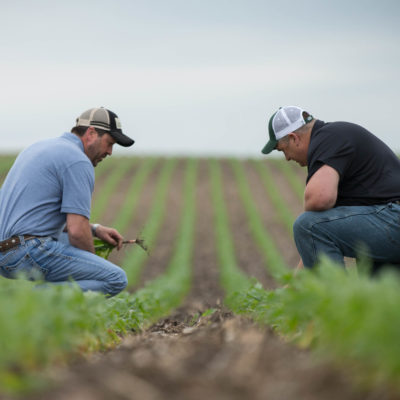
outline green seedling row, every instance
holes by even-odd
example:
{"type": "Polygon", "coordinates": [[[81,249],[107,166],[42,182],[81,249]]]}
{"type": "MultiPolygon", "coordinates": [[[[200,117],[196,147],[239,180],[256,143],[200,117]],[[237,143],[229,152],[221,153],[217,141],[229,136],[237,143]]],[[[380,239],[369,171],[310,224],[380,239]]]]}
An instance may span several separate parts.
{"type": "Polygon", "coordinates": [[[147,284],[144,288],[139,290],[131,297],[138,300],[142,314],[143,321],[141,326],[146,325],[167,314],[174,308],[179,306],[190,288],[192,275],[192,262],[196,216],[196,196],[197,161],[191,158],[187,164],[183,193],[184,202],[178,234],[175,241],[176,243],[173,255],[164,274],[147,284]]]}
{"type": "Polygon", "coordinates": [[[232,160],[231,163],[238,187],[240,197],[242,201],[247,217],[250,229],[257,244],[265,258],[268,270],[273,277],[279,282],[283,282],[288,273],[288,270],[283,258],[280,254],[276,246],[273,238],[263,224],[260,214],[251,195],[251,191],[246,178],[242,163],[237,160],[232,160]]]}
{"type": "Polygon", "coordinates": [[[304,190],[305,184],[305,180],[304,182],[299,179],[294,170],[294,168],[299,168],[288,162],[285,160],[271,160],[271,162],[274,162],[282,172],[300,201],[303,201],[304,190]]]}
{"type": "Polygon", "coordinates": [[[302,347],[309,347],[325,358],[331,359],[341,368],[350,368],[359,378],[359,383],[366,387],[373,388],[385,387],[392,388],[393,393],[400,393],[400,347],[398,343],[400,332],[400,319],[398,311],[400,278],[398,274],[390,273],[383,274],[379,279],[372,279],[364,273],[357,274],[355,270],[347,271],[325,259],[321,263],[319,267],[311,271],[305,270],[298,273],[286,287],[271,291],[264,290],[257,282],[249,290],[236,293],[230,304],[235,313],[247,315],[260,322],[274,327],[277,332],[302,347]]]}
{"type": "Polygon", "coordinates": [[[14,161],[16,157],[15,155],[4,155],[0,156],[0,188],[6,176],[14,161]]]}
{"type": "MultiPolygon", "coordinates": [[[[196,160],[190,160],[187,165],[184,188],[184,205],[174,253],[165,273],[132,295],[126,292],[109,299],[97,293],[83,293],[75,285],[65,286],[48,285],[39,289],[31,282],[22,280],[14,281],[0,280],[0,300],[8,306],[0,308],[0,385],[3,392],[20,393],[40,387],[45,382],[40,377],[48,366],[55,361],[61,362],[70,358],[73,354],[104,349],[119,343],[120,335],[132,330],[140,330],[162,316],[167,315],[172,308],[179,306],[190,288],[196,212],[195,194],[197,165],[196,160]]],[[[167,164],[173,166],[173,161],[167,164]]]]}
{"type": "MultiPolygon", "coordinates": [[[[398,275],[388,274],[377,280],[372,280],[365,274],[358,275],[355,270],[348,271],[324,259],[320,267],[313,271],[286,272],[284,280],[286,286],[273,290],[264,290],[261,284],[242,275],[235,260],[234,250],[229,233],[228,220],[224,210],[221,187],[222,182],[216,161],[212,166],[212,180],[213,200],[216,218],[215,225],[220,225],[220,235],[216,237],[220,263],[222,284],[226,291],[225,303],[237,314],[244,314],[261,323],[271,326],[284,337],[295,342],[302,347],[310,347],[326,357],[331,359],[341,367],[357,370],[367,386],[391,385],[398,392],[400,379],[400,347],[397,343],[400,332],[400,318],[398,314],[398,304],[400,304],[400,294],[398,290],[400,279],[398,275]],[[225,255],[224,247],[228,248],[229,255],[225,255]],[[239,275],[238,279],[231,278],[239,275]]],[[[249,192],[243,183],[245,178],[242,168],[236,164],[235,168],[242,199],[248,212],[248,219],[256,218],[255,210],[244,194],[249,192]]]]}
{"type": "Polygon", "coordinates": [[[95,222],[99,221],[106,210],[112,195],[116,190],[124,177],[137,161],[137,158],[126,158],[113,167],[108,175],[100,193],[98,195],[93,203],[91,213],[91,220],[95,222]]]}
{"type": "Polygon", "coordinates": [[[235,253],[234,244],[229,223],[229,219],[223,192],[222,187],[223,187],[220,166],[218,160],[210,160],[209,165],[211,187],[211,191],[213,207],[215,238],[219,267],[220,267],[221,284],[227,296],[229,296],[237,291],[245,290],[251,286],[251,281],[240,269],[237,264],[235,253]]]}
{"type": "MultiPolygon", "coordinates": [[[[150,249],[156,245],[157,238],[166,212],[166,200],[172,176],[177,163],[177,159],[172,158],[165,161],[157,182],[153,202],[150,209],[149,216],[140,235],[146,242],[150,249]]],[[[127,274],[130,287],[136,286],[143,265],[147,258],[147,254],[137,246],[134,246],[127,250],[126,254],[121,263],[122,266],[127,274]]]]}
{"type": "Polygon", "coordinates": [[[76,286],[58,286],[52,285],[45,288],[37,288],[33,283],[23,280],[12,281],[8,280],[0,280],[0,300],[4,306],[0,308],[0,384],[1,392],[18,393],[37,388],[43,384],[40,372],[56,361],[60,363],[67,360],[68,356],[83,351],[97,350],[107,347],[110,343],[115,342],[115,334],[109,316],[111,303],[105,300],[104,296],[92,293],[84,293],[76,286]]]}
{"type": "Polygon", "coordinates": [[[295,217],[287,205],[284,201],[281,195],[272,175],[268,168],[265,164],[258,160],[254,160],[254,165],[258,172],[261,178],[263,183],[266,190],[267,195],[274,207],[280,220],[284,225],[287,231],[292,238],[293,235],[293,229],[292,229],[295,217]]]}
{"type": "Polygon", "coordinates": [[[117,230],[124,235],[128,228],[132,220],[134,215],[137,210],[138,201],[140,197],[141,191],[156,163],[156,159],[148,157],[149,158],[144,159],[132,180],[131,184],[125,197],[125,201],[123,202],[117,215],[112,225],[117,230]]]}
{"type": "Polygon", "coordinates": [[[101,162],[96,166],[95,171],[96,180],[97,180],[108,174],[114,167],[117,163],[124,162],[125,159],[126,161],[126,158],[118,157],[119,156],[114,156],[110,158],[107,158],[101,162]]]}
{"type": "MultiPolygon", "coordinates": [[[[325,260],[313,271],[300,271],[295,275],[290,271],[286,271],[282,261],[275,258],[269,247],[274,242],[268,233],[267,227],[263,226],[246,180],[245,172],[240,162],[231,161],[239,191],[254,237],[279,283],[286,283],[285,287],[274,290],[265,290],[258,282],[244,274],[237,263],[225,198],[220,165],[217,160],[210,160],[209,165],[214,221],[214,229],[221,283],[226,295],[225,303],[236,313],[247,315],[260,323],[269,325],[285,338],[335,361],[339,367],[358,371],[358,376],[364,380],[366,386],[393,387],[393,393],[400,393],[400,319],[399,315],[400,293],[400,277],[395,273],[386,273],[372,280],[363,270],[350,269],[345,270],[325,260]]],[[[194,232],[196,221],[196,197],[197,161],[189,160],[186,164],[182,212],[172,258],[168,263],[165,273],[131,295],[126,291],[108,300],[101,294],[83,293],[75,285],[65,286],[50,285],[38,288],[36,283],[0,279],[0,355],[0,385],[2,393],[22,393],[42,385],[46,370],[56,362],[60,364],[79,354],[110,348],[120,341],[120,336],[132,330],[139,331],[181,304],[191,285],[194,232]]],[[[175,159],[166,161],[159,176],[149,217],[142,234],[152,245],[156,244],[158,232],[164,218],[166,197],[176,163],[175,159]]],[[[147,255],[138,247],[127,255],[128,273],[137,276],[147,255]]],[[[145,162],[134,177],[129,193],[136,196],[152,167],[152,162],[145,162]]]]}
{"type": "Polygon", "coordinates": [[[3,155],[1,156],[0,157],[0,174],[6,174],[11,167],[16,157],[15,155],[3,155]]]}

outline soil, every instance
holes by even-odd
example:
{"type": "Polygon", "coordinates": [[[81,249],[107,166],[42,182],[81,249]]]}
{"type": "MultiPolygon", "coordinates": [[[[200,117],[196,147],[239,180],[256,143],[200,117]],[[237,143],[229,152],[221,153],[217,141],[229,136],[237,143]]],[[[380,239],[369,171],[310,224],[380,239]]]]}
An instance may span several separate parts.
{"type": "MultiPolygon", "coordinates": [[[[46,391],[26,398],[33,400],[69,400],[134,399],[147,400],[170,399],[184,400],[239,399],[298,399],[305,400],[390,399],[384,392],[365,392],[351,382],[346,371],[326,362],[317,359],[310,353],[285,342],[267,327],[257,325],[248,319],[234,315],[222,305],[224,294],[220,286],[213,228],[213,219],[208,166],[206,160],[201,160],[199,166],[196,193],[197,207],[196,242],[193,258],[193,285],[190,293],[181,307],[140,334],[132,334],[125,337],[116,349],[102,354],[91,355],[88,359],[76,361],[67,367],[53,368],[51,374],[52,387],[46,391]],[[211,314],[201,317],[207,311],[211,314]]],[[[261,255],[252,239],[229,162],[222,162],[223,186],[238,263],[247,274],[254,276],[268,289],[276,285],[269,275],[261,255]]],[[[167,214],[156,245],[149,257],[141,279],[141,285],[164,271],[172,251],[180,214],[183,173],[183,161],[180,162],[173,176],[171,188],[167,201],[167,214]]],[[[260,209],[263,221],[270,230],[288,262],[297,261],[297,255],[289,233],[274,217],[272,206],[263,192],[257,172],[250,163],[246,163],[246,173],[255,201],[260,209]]],[[[148,204],[154,191],[154,176],[143,190],[139,206],[143,206],[144,213],[137,213],[132,222],[133,226],[142,224],[149,210],[148,204]]],[[[281,185],[283,198],[294,198],[288,185],[281,185]]]]}

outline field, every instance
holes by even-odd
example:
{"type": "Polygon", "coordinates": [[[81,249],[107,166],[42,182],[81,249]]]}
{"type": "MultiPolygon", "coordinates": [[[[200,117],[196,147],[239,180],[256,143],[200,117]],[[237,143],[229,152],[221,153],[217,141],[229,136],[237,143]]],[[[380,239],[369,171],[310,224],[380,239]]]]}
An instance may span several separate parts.
{"type": "MultiPolygon", "coordinates": [[[[96,184],[93,198],[92,221],[117,228],[128,239],[142,237],[149,247],[149,254],[136,245],[127,245],[119,252],[113,250],[109,259],[126,269],[129,280],[129,290],[111,299],[104,299],[101,295],[83,294],[73,288],[48,288],[38,291],[31,282],[0,280],[0,295],[4,310],[0,311],[0,383],[3,397],[20,394],[25,399],[286,399],[400,399],[400,358],[398,340],[400,332],[398,276],[387,274],[374,281],[353,266],[344,271],[326,261],[320,270],[293,275],[293,267],[299,262],[291,231],[292,222],[302,210],[302,195],[305,171],[282,160],[260,160],[169,158],[125,158],[111,157],[96,168],[96,184]]],[[[3,178],[13,158],[3,157],[0,161],[0,173],[3,178]]]]}

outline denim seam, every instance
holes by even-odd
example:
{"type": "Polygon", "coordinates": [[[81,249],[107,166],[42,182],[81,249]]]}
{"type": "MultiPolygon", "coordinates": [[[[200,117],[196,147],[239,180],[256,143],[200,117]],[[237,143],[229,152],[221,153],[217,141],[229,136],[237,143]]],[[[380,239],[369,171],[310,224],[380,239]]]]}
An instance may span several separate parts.
{"type": "Polygon", "coordinates": [[[61,258],[65,260],[78,262],[78,263],[83,261],[84,263],[92,266],[98,268],[99,266],[99,264],[86,259],[82,260],[82,258],[73,256],[69,256],[58,252],[50,253],[46,250],[43,250],[44,253],[50,257],[57,257],[61,258]]]}
{"type": "Polygon", "coordinates": [[[49,271],[47,268],[43,267],[37,263],[35,259],[28,253],[26,253],[16,264],[15,266],[11,267],[6,265],[2,267],[3,269],[9,273],[11,273],[15,271],[17,269],[21,262],[22,262],[26,259],[28,259],[35,264],[31,266],[34,268],[36,268],[39,269],[45,276],[49,271]]]}
{"type": "Polygon", "coordinates": [[[310,230],[312,234],[311,236],[312,240],[313,247],[314,259],[317,260],[317,254],[314,236],[315,235],[313,231],[314,226],[317,225],[330,222],[357,216],[364,215],[378,214],[379,213],[386,209],[388,207],[384,207],[378,210],[374,210],[370,212],[356,213],[350,215],[338,216],[327,219],[322,221],[314,222],[310,225],[310,230]]]}

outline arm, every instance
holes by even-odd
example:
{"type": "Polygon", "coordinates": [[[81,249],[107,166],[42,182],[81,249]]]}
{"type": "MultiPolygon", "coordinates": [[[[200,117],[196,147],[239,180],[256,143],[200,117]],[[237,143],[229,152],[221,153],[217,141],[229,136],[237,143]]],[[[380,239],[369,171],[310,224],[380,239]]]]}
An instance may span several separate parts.
{"type": "MultiPolygon", "coordinates": [[[[90,223],[86,217],[76,214],[67,214],[67,230],[70,243],[75,247],[94,253],[93,237],[90,223]]],[[[95,235],[99,238],[117,247],[118,251],[122,248],[123,238],[116,229],[111,228],[100,225],[95,229],[95,235]]]]}
{"type": "Polygon", "coordinates": [[[305,189],[304,200],[304,205],[305,211],[321,211],[333,208],[336,202],[339,182],[339,174],[335,169],[326,164],[317,170],[308,182],[305,189]]]}
{"type": "Polygon", "coordinates": [[[93,240],[91,229],[88,218],[78,214],[67,214],[67,221],[66,225],[70,244],[73,246],[89,252],[94,253],[94,249],[93,240]]]}

